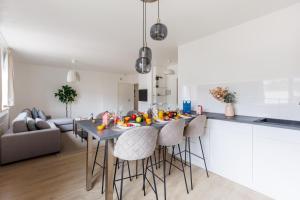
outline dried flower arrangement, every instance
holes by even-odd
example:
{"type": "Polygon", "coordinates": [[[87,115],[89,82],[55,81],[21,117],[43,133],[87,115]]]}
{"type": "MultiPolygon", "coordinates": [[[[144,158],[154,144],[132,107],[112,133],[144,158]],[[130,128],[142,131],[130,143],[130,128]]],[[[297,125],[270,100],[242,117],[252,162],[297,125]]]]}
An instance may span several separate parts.
{"type": "Polygon", "coordinates": [[[214,88],[210,90],[210,94],[217,100],[221,102],[228,103],[235,103],[236,101],[236,93],[231,91],[226,87],[225,88],[219,87],[215,87],[217,88],[214,88]]]}

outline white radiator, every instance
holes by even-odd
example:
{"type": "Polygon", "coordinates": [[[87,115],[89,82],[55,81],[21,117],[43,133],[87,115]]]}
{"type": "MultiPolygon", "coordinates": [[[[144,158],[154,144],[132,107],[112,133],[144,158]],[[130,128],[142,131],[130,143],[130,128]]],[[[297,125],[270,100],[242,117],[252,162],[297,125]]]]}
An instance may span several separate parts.
{"type": "Polygon", "coordinates": [[[9,127],[9,113],[7,110],[5,111],[0,112],[0,135],[5,132],[6,132],[6,131],[9,127]]]}

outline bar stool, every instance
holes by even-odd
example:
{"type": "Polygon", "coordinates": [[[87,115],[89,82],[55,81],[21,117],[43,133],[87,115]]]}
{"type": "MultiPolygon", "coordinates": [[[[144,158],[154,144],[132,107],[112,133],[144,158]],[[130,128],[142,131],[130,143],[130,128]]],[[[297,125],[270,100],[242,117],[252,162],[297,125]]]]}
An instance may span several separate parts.
{"type": "MultiPolygon", "coordinates": [[[[170,166],[172,165],[179,170],[183,172],[187,193],[189,193],[187,183],[184,166],[183,160],[181,155],[180,153],[181,169],[172,163],[172,159],[171,162],[167,161],[166,157],[167,147],[171,146],[174,150],[175,146],[178,146],[180,152],[180,144],[183,138],[183,134],[185,123],[186,122],[182,119],[178,120],[176,120],[168,122],[161,130],[158,137],[158,145],[162,147],[163,155],[163,161],[162,159],[163,165],[163,173],[164,193],[164,199],[166,200],[166,162],[169,162],[170,166]]],[[[155,163],[158,164],[161,162],[159,159],[159,163],[155,163]]]]}
{"type": "Polygon", "coordinates": [[[127,131],[122,134],[118,139],[116,143],[114,151],[114,155],[117,159],[117,163],[121,162],[121,178],[116,181],[116,174],[117,164],[115,167],[114,183],[117,181],[121,181],[120,188],[120,195],[119,195],[116,187],[117,196],[122,200],[123,184],[123,180],[129,177],[124,178],[124,162],[131,161],[142,160],[143,176],[143,185],[144,195],[146,195],[145,188],[145,181],[147,180],[154,192],[156,196],[156,200],[158,200],[158,197],[155,176],[153,166],[152,156],[155,150],[157,140],[158,132],[157,128],[151,127],[137,127],[139,128],[134,128],[127,131]],[[152,175],[154,185],[152,185],[147,177],[148,165],[150,159],[150,164],[152,175]],[[144,167],[144,159],[147,159],[146,170],[144,167]]]}
{"type": "MultiPolygon", "coordinates": [[[[104,154],[102,163],[98,163],[97,161],[97,157],[99,152],[99,148],[101,141],[100,139],[97,144],[96,151],[95,155],[94,160],[92,171],[92,175],[94,175],[95,166],[97,165],[102,169],[102,173],[101,188],[101,194],[105,193],[104,192],[104,180],[105,174],[106,158],[106,154],[107,156],[106,149],[106,145],[104,149],[104,154]]],[[[103,116],[107,111],[100,113],[96,116],[96,119],[102,119],[103,116]]],[[[130,177],[130,181],[132,181],[130,168],[129,163],[127,160],[128,172],[130,177]]],[[[119,169],[119,163],[116,163],[118,166],[119,169]]]]}
{"type": "Polygon", "coordinates": [[[204,162],[207,177],[209,177],[209,176],[207,168],[206,161],[203,149],[201,138],[205,133],[205,127],[207,119],[208,118],[204,115],[199,115],[189,123],[189,124],[185,129],[184,133],[185,139],[185,156],[187,152],[189,156],[189,161],[190,175],[191,189],[193,189],[192,175],[191,160],[191,155],[193,155],[203,160],[204,162]],[[202,154],[202,157],[194,153],[192,153],[190,147],[191,149],[190,139],[193,138],[198,138],[199,140],[201,150],[202,154]],[[188,150],[187,148],[188,145],[188,150]]]}

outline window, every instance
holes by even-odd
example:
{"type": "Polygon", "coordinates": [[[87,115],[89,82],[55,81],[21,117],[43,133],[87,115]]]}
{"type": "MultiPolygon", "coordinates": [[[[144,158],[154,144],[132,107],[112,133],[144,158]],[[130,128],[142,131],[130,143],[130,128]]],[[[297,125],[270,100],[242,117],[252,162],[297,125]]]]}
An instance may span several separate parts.
{"type": "Polygon", "coordinates": [[[9,108],[9,107],[14,105],[14,100],[13,81],[13,70],[12,61],[10,53],[10,49],[1,49],[1,95],[1,109],[4,110],[9,108]]]}

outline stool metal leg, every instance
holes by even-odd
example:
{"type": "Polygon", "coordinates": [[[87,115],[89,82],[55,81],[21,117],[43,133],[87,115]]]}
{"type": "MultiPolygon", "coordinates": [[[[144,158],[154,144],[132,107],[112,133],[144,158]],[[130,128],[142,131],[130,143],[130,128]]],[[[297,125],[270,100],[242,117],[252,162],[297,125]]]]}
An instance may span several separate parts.
{"type": "Polygon", "coordinates": [[[144,177],[143,188],[144,192],[144,196],[146,196],[145,185],[147,173],[148,169],[147,171],[149,160],[149,158],[147,158],[146,163],[145,172],[144,177]]]}
{"type": "Polygon", "coordinates": [[[106,144],[105,146],[103,163],[102,174],[102,188],[101,193],[104,194],[104,179],[105,175],[106,161],[107,153],[106,144]]]}
{"type": "Polygon", "coordinates": [[[204,162],[205,166],[206,172],[207,177],[209,177],[208,171],[207,168],[206,161],[204,153],[202,144],[201,139],[199,136],[199,140],[201,149],[204,162]]]}
{"type": "MultiPolygon", "coordinates": [[[[181,154],[179,154],[180,156],[180,158],[182,166],[183,173],[185,181],[185,182],[187,193],[189,193],[187,184],[186,177],[185,173],[183,160],[181,154]]],[[[178,143],[178,147],[179,151],[181,151],[180,146],[178,143]]]]}
{"type": "Polygon", "coordinates": [[[185,138],[185,152],[184,150],[185,156],[185,166],[187,162],[186,163],[187,157],[187,138],[185,138]]]}
{"type": "Polygon", "coordinates": [[[161,146],[159,146],[159,150],[158,161],[158,166],[159,164],[158,168],[160,168],[160,162],[161,150],[161,146]]]}
{"type": "Polygon", "coordinates": [[[120,193],[120,200],[122,200],[123,187],[123,183],[124,171],[124,165],[125,161],[122,162],[121,176],[121,180],[120,193]]]}
{"type": "Polygon", "coordinates": [[[164,188],[164,200],[166,200],[166,147],[163,147],[163,174],[164,188]]]}
{"type": "Polygon", "coordinates": [[[172,146],[172,152],[170,164],[169,171],[169,176],[171,173],[171,168],[174,155],[174,152],[175,146],[172,146]]]}
{"type": "Polygon", "coordinates": [[[129,164],[130,166],[129,161],[127,161],[128,170],[130,181],[132,181],[131,173],[130,168],[129,164]]]}
{"type": "Polygon", "coordinates": [[[119,163],[119,159],[117,157],[116,162],[114,174],[114,180],[113,178],[114,182],[114,187],[116,191],[117,197],[118,200],[120,200],[118,192],[116,185],[116,180],[115,182],[116,179],[117,165],[119,163]]]}
{"type": "Polygon", "coordinates": [[[152,174],[154,184],[154,188],[155,192],[154,190],[156,196],[156,200],[158,200],[158,196],[156,182],[155,177],[153,164],[151,155],[150,158],[150,162],[151,166],[152,174]]]}
{"type": "Polygon", "coordinates": [[[190,138],[186,138],[188,139],[188,143],[189,157],[189,164],[190,172],[190,176],[191,190],[193,190],[192,174],[192,168],[191,155],[190,144],[191,146],[190,142],[190,138]]]}
{"type": "Polygon", "coordinates": [[[145,194],[145,174],[144,163],[144,159],[142,159],[142,166],[143,180],[143,187],[142,188],[145,194]]]}
{"type": "Polygon", "coordinates": [[[92,174],[94,174],[94,170],[95,166],[98,153],[100,141],[98,141],[98,142],[95,155],[93,166],[92,170],[92,174]]]}

